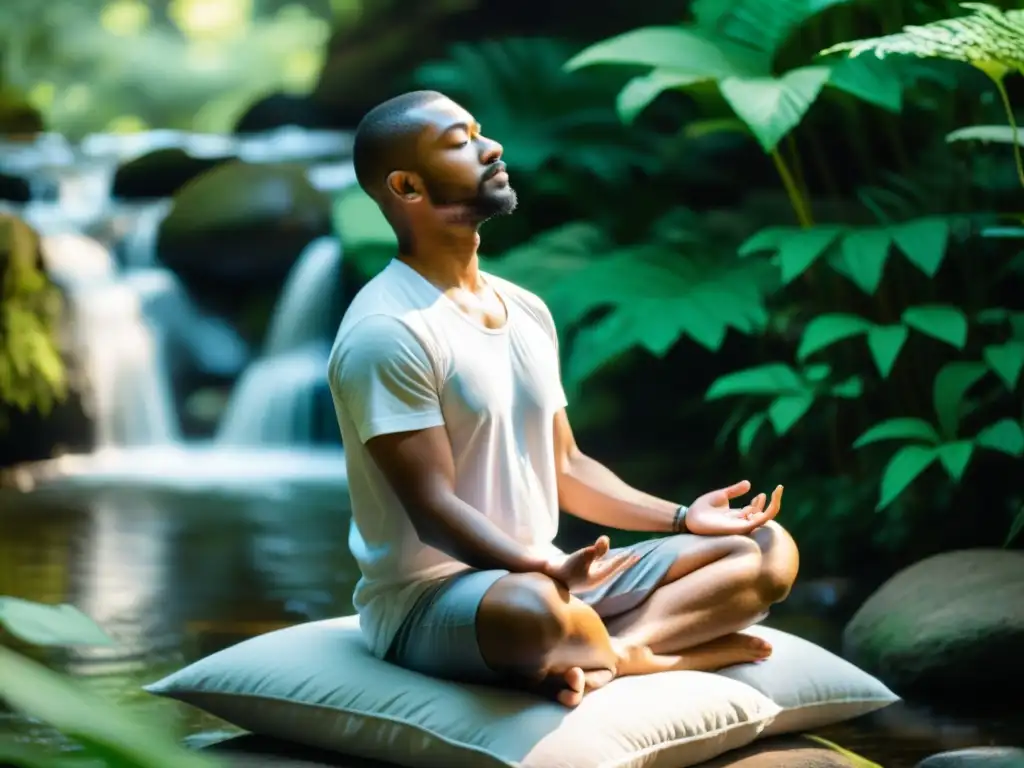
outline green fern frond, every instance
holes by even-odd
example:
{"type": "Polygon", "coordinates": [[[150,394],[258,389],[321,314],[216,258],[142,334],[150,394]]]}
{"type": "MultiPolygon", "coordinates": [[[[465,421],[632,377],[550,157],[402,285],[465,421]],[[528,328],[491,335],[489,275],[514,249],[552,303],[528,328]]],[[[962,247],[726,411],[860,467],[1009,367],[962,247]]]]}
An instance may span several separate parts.
{"type": "MultiPolygon", "coordinates": [[[[973,15],[942,20],[919,26],[905,26],[902,32],[875,38],[843,42],[821,51],[822,55],[846,51],[851,58],[872,51],[879,59],[889,55],[907,55],[922,58],[940,58],[967,63],[981,70],[993,80],[997,88],[1010,125],[1015,136],[1018,128],[1003,80],[1009,72],[1016,70],[1024,73],[1024,10],[1003,10],[986,3],[964,2],[959,7],[974,11],[973,15]]],[[[1014,145],[1014,157],[1020,182],[1024,186],[1024,160],[1019,146],[1014,145]]]]}
{"type": "Polygon", "coordinates": [[[925,58],[941,58],[965,62],[978,67],[994,78],[1000,78],[1013,69],[1024,71],[1024,10],[1004,11],[989,4],[968,2],[959,5],[975,12],[968,16],[941,20],[925,25],[904,27],[902,32],[885,36],[840,43],[822,51],[822,55],[846,51],[852,58],[870,51],[880,58],[889,55],[909,55],[925,58]]]}

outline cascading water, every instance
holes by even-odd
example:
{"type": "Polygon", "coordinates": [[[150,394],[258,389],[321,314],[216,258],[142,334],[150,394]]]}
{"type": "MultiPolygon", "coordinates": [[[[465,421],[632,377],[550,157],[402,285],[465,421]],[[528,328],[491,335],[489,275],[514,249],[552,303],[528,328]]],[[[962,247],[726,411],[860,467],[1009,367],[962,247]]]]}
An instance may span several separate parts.
{"type": "Polygon", "coordinates": [[[321,238],[307,246],[293,268],[274,311],[262,356],[250,365],[241,378],[233,392],[216,438],[219,444],[239,446],[270,445],[307,445],[317,442],[320,422],[317,404],[326,397],[326,372],[341,277],[341,247],[335,238],[321,238]]]}
{"type": "Polygon", "coordinates": [[[341,280],[341,245],[335,237],[325,237],[312,242],[300,256],[291,272],[273,313],[263,350],[263,357],[270,357],[291,351],[306,344],[324,340],[333,335],[334,310],[341,280]]]}
{"type": "Polygon", "coordinates": [[[132,284],[119,277],[112,257],[99,243],[83,236],[67,234],[42,237],[43,256],[49,273],[66,291],[74,348],[79,356],[87,387],[86,402],[90,404],[98,448],[162,444],[177,441],[180,436],[171,393],[162,339],[147,323],[139,293],[132,284]]]}

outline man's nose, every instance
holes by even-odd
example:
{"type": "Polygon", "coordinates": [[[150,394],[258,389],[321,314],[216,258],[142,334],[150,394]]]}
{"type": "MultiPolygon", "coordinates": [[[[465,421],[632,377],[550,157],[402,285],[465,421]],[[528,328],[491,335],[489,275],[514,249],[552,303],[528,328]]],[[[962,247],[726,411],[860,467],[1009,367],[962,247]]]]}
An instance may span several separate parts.
{"type": "Polygon", "coordinates": [[[481,162],[486,165],[496,162],[503,156],[503,148],[501,144],[496,141],[488,139],[481,154],[481,162]]]}

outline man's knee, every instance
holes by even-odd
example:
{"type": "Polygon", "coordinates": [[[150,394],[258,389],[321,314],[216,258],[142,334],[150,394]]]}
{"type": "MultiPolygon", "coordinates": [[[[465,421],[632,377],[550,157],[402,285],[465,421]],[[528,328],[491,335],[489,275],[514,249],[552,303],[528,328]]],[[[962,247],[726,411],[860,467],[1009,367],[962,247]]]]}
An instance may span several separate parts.
{"type": "Polygon", "coordinates": [[[561,644],[565,642],[571,630],[567,607],[568,595],[550,579],[540,574],[508,574],[496,581],[484,595],[477,614],[477,634],[483,656],[492,668],[503,671],[518,671],[539,670],[548,656],[561,644]]]}
{"type": "Polygon", "coordinates": [[[774,604],[786,599],[796,579],[799,565],[799,556],[797,546],[787,531],[775,521],[771,521],[753,532],[751,536],[758,546],[761,553],[761,567],[758,578],[758,588],[766,603],[774,604]]]}
{"type": "Polygon", "coordinates": [[[477,616],[477,634],[482,655],[489,666],[498,671],[529,677],[543,677],[551,671],[577,666],[587,669],[612,669],[616,663],[605,624],[591,607],[574,597],[563,587],[541,573],[508,574],[498,580],[484,595],[477,616]]]}

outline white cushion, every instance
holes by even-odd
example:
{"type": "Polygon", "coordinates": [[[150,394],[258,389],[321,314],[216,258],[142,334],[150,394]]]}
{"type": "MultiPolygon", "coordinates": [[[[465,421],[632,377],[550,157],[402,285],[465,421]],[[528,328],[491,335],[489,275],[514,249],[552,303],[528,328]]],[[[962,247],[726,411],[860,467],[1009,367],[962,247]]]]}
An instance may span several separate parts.
{"type": "Polygon", "coordinates": [[[845,660],[811,642],[779,630],[757,625],[745,631],[762,637],[773,645],[773,654],[763,663],[736,666],[723,670],[718,674],[746,684],[764,694],[781,707],[782,711],[761,735],[765,736],[810,730],[857,717],[897,702],[900,698],[877,679],[845,660]]]}
{"type": "Polygon", "coordinates": [[[308,623],[258,636],[205,658],[145,688],[152,693],[181,700],[249,731],[312,746],[415,768],[449,768],[453,766],[543,768],[686,768],[753,741],[781,710],[769,698],[745,684],[715,674],[679,672],[620,679],[591,694],[574,710],[523,693],[438,681],[376,659],[369,652],[354,617],[308,623]]]}

